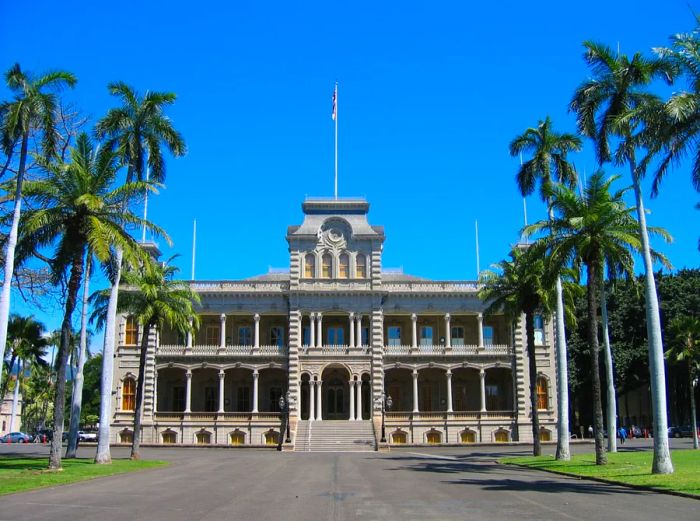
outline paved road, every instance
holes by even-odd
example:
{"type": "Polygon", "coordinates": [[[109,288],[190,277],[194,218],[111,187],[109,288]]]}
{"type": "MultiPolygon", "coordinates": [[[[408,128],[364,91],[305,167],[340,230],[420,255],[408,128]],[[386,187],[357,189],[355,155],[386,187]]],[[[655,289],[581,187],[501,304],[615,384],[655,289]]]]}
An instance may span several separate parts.
{"type": "MultiPolygon", "coordinates": [[[[2,497],[0,501],[0,520],[53,521],[147,519],[151,521],[206,520],[266,521],[347,520],[508,520],[574,520],[637,521],[667,519],[678,521],[699,519],[700,501],[670,496],[498,465],[493,460],[505,450],[520,453],[523,448],[480,447],[471,452],[461,448],[429,449],[406,448],[388,453],[280,453],[258,450],[194,449],[145,449],[145,457],[172,460],[170,467],[2,497]]],[[[45,447],[15,446],[0,451],[45,452],[45,447]]],[[[92,455],[95,450],[84,446],[84,456],[92,455]]],[[[576,450],[590,450],[590,446],[577,446],[576,450]]],[[[116,449],[114,455],[124,455],[123,449],[116,449]]]]}

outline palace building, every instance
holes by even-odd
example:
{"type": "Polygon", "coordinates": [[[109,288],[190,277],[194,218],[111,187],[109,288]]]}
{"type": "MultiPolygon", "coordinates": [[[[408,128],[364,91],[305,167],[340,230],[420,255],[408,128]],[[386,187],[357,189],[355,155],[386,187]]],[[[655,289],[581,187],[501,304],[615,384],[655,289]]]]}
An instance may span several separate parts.
{"type": "MultiPolygon", "coordinates": [[[[303,204],[303,223],[288,228],[289,270],[240,280],[194,281],[190,284],[202,298],[198,308],[202,323],[196,334],[185,337],[167,330],[151,334],[146,365],[142,439],[144,443],[263,446],[285,441],[284,450],[373,450],[382,444],[382,419],[387,444],[468,444],[532,440],[527,351],[524,347],[524,318],[513,324],[501,314],[484,314],[488,304],[479,299],[476,281],[435,281],[382,269],[384,228],[368,223],[369,203],[362,199],[307,199],[303,204]],[[287,444],[281,408],[288,412],[290,437],[287,444]]],[[[131,442],[141,333],[131,316],[119,318],[117,353],[114,372],[112,439],[116,444],[131,442]]],[[[556,439],[556,395],[552,320],[536,317],[537,394],[542,440],[556,439]]]]}

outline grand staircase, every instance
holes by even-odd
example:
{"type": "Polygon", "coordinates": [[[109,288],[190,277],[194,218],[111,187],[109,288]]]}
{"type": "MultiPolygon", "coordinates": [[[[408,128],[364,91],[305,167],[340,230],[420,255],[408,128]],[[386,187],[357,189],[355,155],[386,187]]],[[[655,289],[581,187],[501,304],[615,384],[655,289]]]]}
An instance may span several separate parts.
{"type": "Polygon", "coordinates": [[[298,421],[295,442],[295,451],[308,452],[362,452],[375,450],[375,437],[372,422],[368,421],[326,420],[328,421],[298,421]]]}

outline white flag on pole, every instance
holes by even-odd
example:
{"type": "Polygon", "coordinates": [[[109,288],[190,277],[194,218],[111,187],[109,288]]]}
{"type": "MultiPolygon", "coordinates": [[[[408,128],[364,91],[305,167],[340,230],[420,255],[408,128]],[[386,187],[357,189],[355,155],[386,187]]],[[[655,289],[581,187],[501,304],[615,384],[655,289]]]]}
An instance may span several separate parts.
{"type": "Polygon", "coordinates": [[[335,120],[337,115],[337,82],[332,96],[332,119],[335,120]]]}

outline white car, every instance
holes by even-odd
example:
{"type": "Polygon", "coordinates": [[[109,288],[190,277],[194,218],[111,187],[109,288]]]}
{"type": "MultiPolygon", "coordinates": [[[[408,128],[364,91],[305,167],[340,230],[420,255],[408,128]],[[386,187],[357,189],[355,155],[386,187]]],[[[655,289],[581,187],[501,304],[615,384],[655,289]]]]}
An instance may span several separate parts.
{"type": "Polygon", "coordinates": [[[84,442],[96,442],[97,440],[97,433],[92,432],[78,431],[78,435],[79,441],[84,442]]]}

